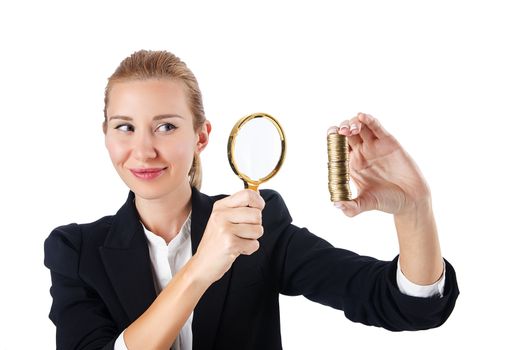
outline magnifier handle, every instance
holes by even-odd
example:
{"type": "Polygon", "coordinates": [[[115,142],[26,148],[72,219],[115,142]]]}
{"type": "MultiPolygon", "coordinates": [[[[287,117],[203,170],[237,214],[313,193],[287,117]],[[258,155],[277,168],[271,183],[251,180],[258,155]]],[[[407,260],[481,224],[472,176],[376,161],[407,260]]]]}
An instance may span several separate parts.
{"type": "Polygon", "coordinates": [[[247,189],[248,189],[258,192],[258,184],[252,184],[245,181],[244,182],[244,188],[247,189]]]}

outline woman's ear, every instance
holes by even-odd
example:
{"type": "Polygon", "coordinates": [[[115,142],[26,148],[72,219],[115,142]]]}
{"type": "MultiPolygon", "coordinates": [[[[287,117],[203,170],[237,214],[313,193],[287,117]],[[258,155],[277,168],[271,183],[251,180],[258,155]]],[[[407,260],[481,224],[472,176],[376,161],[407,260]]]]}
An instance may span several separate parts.
{"type": "Polygon", "coordinates": [[[197,134],[198,138],[196,146],[196,150],[198,154],[199,153],[207,146],[209,138],[209,135],[212,129],[211,124],[208,120],[205,120],[202,126],[198,131],[197,134]]]}

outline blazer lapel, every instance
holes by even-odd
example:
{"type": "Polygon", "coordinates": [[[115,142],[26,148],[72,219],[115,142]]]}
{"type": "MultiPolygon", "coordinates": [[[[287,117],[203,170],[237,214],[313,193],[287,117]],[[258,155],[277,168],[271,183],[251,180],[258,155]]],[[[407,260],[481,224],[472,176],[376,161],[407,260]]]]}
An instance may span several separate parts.
{"type": "MultiPolygon", "coordinates": [[[[231,276],[231,268],[221,279],[211,285],[200,300],[194,310],[192,326],[193,338],[193,350],[208,350],[213,348],[227,292],[231,276]]],[[[193,187],[192,198],[191,231],[192,251],[194,256],[201,240],[213,207],[214,201],[211,197],[204,195],[193,187]]]]}
{"type": "Polygon", "coordinates": [[[134,202],[134,194],[130,191],[127,201],[117,213],[104,244],[100,249],[100,254],[108,276],[119,299],[131,322],[137,319],[150,305],[156,299],[156,294],[149,255],[148,245],[134,202]]]}
{"type": "MultiPolygon", "coordinates": [[[[114,221],[104,244],[100,249],[101,257],[110,280],[124,309],[132,322],[138,318],[150,305],[156,299],[156,294],[149,255],[148,244],[134,202],[134,194],[130,192],[127,201],[114,217],[114,221]]],[[[221,279],[211,285],[200,300],[194,310],[192,326],[194,350],[209,350],[213,348],[231,276],[230,269],[221,279]]],[[[192,188],[191,238],[192,253],[195,254],[204,233],[214,203],[214,199],[192,188]]]]}

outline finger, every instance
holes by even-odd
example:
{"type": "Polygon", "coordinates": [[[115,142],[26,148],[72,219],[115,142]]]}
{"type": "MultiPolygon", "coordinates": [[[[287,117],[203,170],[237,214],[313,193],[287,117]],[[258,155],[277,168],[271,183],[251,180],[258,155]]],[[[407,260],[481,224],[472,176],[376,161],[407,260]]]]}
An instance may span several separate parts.
{"type": "Polygon", "coordinates": [[[351,149],[353,150],[361,145],[363,141],[359,135],[353,135],[347,137],[347,141],[350,148],[351,149]]]}
{"type": "Polygon", "coordinates": [[[255,239],[256,240],[243,240],[240,244],[239,251],[238,251],[240,255],[250,255],[254,253],[259,249],[260,245],[259,241],[255,239]]]}
{"type": "Polygon", "coordinates": [[[358,134],[360,130],[361,124],[357,118],[358,117],[355,117],[349,120],[344,120],[340,125],[338,131],[339,134],[346,136],[350,136],[358,134]]]}
{"type": "Polygon", "coordinates": [[[373,199],[366,196],[359,196],[351,201],[342,201],[334,202],[334,204],[337,208],[342,210],[344,214],[350,217],[353,217],[363,212],[376,209],[376,203],[373,199]]]}
{"type": "Polygon", "coordinates": [[[230,208],[225,210],[226,220],[231,223],[238,224],[262,224],[262,211],[261,209],[249,207],[245,206],[245,207],[230,208]]]}
{"type": "Polygon", "coordinates": [[[359,134],[358,134],[362,141],[363,142],[371,142],[377,139],[377,138],[373,133],[370,128],[369,128],[365,125],[362,127],[361,128],[359,134]]]}
{"type": "Polygon", "coordinates": [[[258,192],[252,190],[246,189],[238,192],[221,200],[216,202],[218,206],[232,208],[245,207],[249,207],[256,208],[261,210],[265,207],[265,202],[258,192]]]}
{"type": "Polygon", "coordinates": [[[347,136],[347,141],[351,149],[353,149],[359,145],[362,141],[359,135],[361,128],[361,124],[357,118],[357,117],[351,118],[353,119],[343,121],[340,125],[339,131],[338,129],[339,134],[347,136]]]}
{"type": "Polygon", "coordinates": [[[352,201],[344,201],[334,202],[334,206],[337,208],[342,210],[344,214],[350,217],[353,217],[357,215],[361,212],[356,202],[354,200],[352,201]]]}
{"type": "Polygon", "coordinates": [[[257,239],[261,237],[264,233],[264,229],[262,225],[256,224],[235,224],[230,227],[232,234],[239,238],[246,239],[257,239]]]}
{"type": "Polygon", "coordinates": [[[339,128],[336,126],[332,126],[328,128],[327,131],[327,135],[337,133],[339,128]]]}
{"type": "Polygon", "coordinates": [[[386,137],[391,135],[383,128],[383,127],[379,121],[375,118],[368,114],[362,113],[361,112],[358,116],[359,119],[372,133],[378,139],[386,137]]]}

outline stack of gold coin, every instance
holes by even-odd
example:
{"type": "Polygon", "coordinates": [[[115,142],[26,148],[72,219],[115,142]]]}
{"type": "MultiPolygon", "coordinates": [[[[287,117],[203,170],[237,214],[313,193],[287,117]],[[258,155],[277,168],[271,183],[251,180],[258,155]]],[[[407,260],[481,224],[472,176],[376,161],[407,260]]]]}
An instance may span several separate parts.
{"type": "Polygon", "coordinates": [[[328,186],[332,203],[333,202],[340,201],[349,201],[353,199],[349,184],[349,169],[348,165],[349,161],[349,155],[347,137],[336,133],[332,133],[327,135],[328,165],[328,186]]]}

